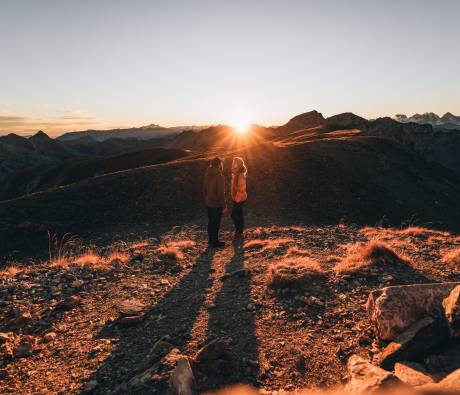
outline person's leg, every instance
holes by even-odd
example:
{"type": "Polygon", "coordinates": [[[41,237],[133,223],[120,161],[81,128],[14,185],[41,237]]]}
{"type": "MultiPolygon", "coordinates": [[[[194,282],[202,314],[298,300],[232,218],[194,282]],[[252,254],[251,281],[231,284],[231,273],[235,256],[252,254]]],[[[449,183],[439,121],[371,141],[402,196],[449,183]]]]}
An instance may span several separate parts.
{"type": "Polygon", "coordinates": [[[222,208],[212,208],[208,207],[209,222],[208,227],[209,240],[209,244],[213,246],[219,246],[220,243],[218,239],[218,234],[221,220],[222,212],[222,208]]]}
{"type": "Polygon", "coordinates": [[[240,203],[234,203],[232,210],[232,218],[234,222],[235,226],[235,230],[237,234],[241,234],[243,231],[244,224],[243,211],[243,204],[242,202],[240,203]]]}
{"type": "Polygon", "coordinates": [[[216,242],[219,242],[219,231],[221,223],[223,208],[216,208],[215,215],[216,222],[215,223],[215,237],[216,242]]]}
{"type": "Polygon", "coordinates": [[[244,210],[243,208],[244,202],[241,202],[240,205],[240,214],[239,231],[241,233],[243,233],[245,223],[244,218],[244,210]]]}
{"type": "Polygon", "coordinates": [[[214,231],[213,230],[215,227],[215,218],[213,210],[213,208],[209,207],[207,207],[208,219],[208,228],[207,226],[208,234],[208,240],[209,244],[212,244],[215,240],[213,239],[214,235],[214,231]]]}
{"type": "Polygon", "coordinates": [[[235,227],[235,231],[237,228],[238,221],[237,214],[237,203],[233,202],[231,214],[231,217],[233,221],[235,227]]]}

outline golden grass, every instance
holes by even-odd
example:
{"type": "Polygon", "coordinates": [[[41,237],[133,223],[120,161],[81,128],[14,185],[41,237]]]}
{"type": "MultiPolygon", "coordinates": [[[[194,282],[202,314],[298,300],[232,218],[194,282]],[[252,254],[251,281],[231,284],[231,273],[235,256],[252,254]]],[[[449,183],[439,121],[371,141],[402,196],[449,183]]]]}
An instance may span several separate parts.
{"type": "Polygon", "coordinates": [[[183,259],[184,257],[183,253],[182,253],[177,247],[165,245],[167,246],[162,246],[158,248],[158,252],[159,251],[161,256],[165,258],[178,261],[183,259]]]}
{"type": "Polygon", "coordinates": [[[443,253],[441,260],[445,263],[455,268],[460,269],[460,248],[454,248],[443,253]]]}
{"type": "Polygon", "coordinates": [[[302,249],[296,246],[290,246],[287,251],[285,255],[286,257],[297,256],[309,256],[310,254],[308,250],[302,249]]]}
{"type": "Polygon", "coordinates": [[[113,262],[117,261],[121,263],[125,263],[129,261],[130,258],[129,255],[123,252],[119,251],[114,251],[110,252],[106,259],[109,263],[113,263],[113,262]]]}
{"type": "Polygon", "coordinates": [[[431,236],[444,237],[448,237],[452,235],[449,232],[415,226],[411,226],[403,229],[387,228],[366,227],[361,229],[360,232],[365,235],[374,238],[388,238],[401,236],[404,237],[418,237],[424,239],[426,239],[431,236]]]}
{"type": "Polygon", "coordinates": [[[173,241],[166,244],[170,247],[181,248],[187,249],[188,248],[194,247],[196,245],[195,241],[191,240],[181,240],[177,241],[173,241]]]}
{"type": "Polygon", "coordinates": [[[130,245],[129,248],[132,249],[140,249],[149,246],[149,245],[148,241],[140,241],[142,242],[137,242],[130,245]]]}
{"type": "Polygon", "coordinates": [[[389,245],[377,240],[373,240],[368,243],[357,243],[353,244],[348,247],[347,256],[343,259],[335,266],[334,270],[339,273],[344,274],[349,274],[359,272],[371,271],[382,266],[397,266],[401,267],[403,265],[410,267],[409,263],[395,252],[389,245]]]}
{"type": "Polygon", "coordinates": [[[14,277],[17,274],[23,271],[24,270],[14,265],[11,265],[1,270],[0,271],[0,276],[10,277],[14,277]]]}
{"type": "Polygon", "coordinates": [[[292,238],[275,238],[271,239],[253,239],[248,241],[244,243],[243,247],[246,249],[258,249],[260,253],[269,250],[276,249],[294,241],[292,238]]]}
{"type": "Polygon", "coordinates": [[[298,257],[296,258],[286,258],[274,263],[269,267],[268,278],[268,285],[274,288],[305,288],[317,282],[325,277],[325,274],[317,262],[305,257],[298,257]]]}
{"type": "Polygon", "coordinates": [[[109,269],[113,263],[117,262],[124,263],[129,262],[129,255],[123,252],[115,250],[110,251],[107,256],[103,256],[91,249],[89,249],[84,253],[78,255],[62,257],[62,258],[58,260],[54,260],[50,262],[51,266],[56,267],[66,268],[70,266],[70,265],[85,266],[91,267],[97,269],[109,269]]]}

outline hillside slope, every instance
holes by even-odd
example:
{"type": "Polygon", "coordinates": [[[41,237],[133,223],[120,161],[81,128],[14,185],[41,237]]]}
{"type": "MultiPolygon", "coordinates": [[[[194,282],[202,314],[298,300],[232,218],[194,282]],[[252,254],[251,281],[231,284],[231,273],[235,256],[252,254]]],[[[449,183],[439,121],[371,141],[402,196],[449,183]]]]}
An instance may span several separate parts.
{"type": "MultiPolygon", "coordinates": [[[[336,223],[345,217],[358,224],[374,224],[384,218],[394,224],[416,217],[419,221],[432,223],[443,228],[458,229],[460,222],[460,183],[457,175],[440,166],[427,163],[415,153],[394,142],[384,139],[333,132],[321,134],[301,141],[288,136],[284,141],[255,145],[237,153],[247,159],[249,170],[249,199],[247,206],[250,221],[268,223],[312,223],[319,224],[336,223]]],[[[83,234],[125,233],[154,228],[159,224],[180,225],[188,221],[203,220],[202,176],[208,163],[206,159],[194,159],[142,168],[95,178],[63,188],[0,203],[0,251],[4,253],[17,249],[46,247],[46,229],[83,234]]],[[[229,158],[224,164],[228,178],[229,158]]]]}
{"type": "Polygon", "coordinates": [[[145,149],[113,156],[84,158],[69,160],[59,164],[30,168],[20,171],[4,179],[0,188],[0,200],[8,199],[25,194],[74,183],[89,178],[104,174],[166,162],[189,156],[189,152],[179,149],[153,148],[151,149],[145,149]]]}

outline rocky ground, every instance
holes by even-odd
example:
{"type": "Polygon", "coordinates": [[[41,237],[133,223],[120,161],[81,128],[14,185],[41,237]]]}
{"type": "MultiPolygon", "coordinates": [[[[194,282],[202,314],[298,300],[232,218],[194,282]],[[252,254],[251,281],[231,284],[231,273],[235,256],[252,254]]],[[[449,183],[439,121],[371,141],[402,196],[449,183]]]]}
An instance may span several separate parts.
{"type": "Polygon", "coordinates": [[[167,358],[184,355],[198,362],[194,368],[198,391],[203,392],[235,383],[247,383],[271,393],[310,387],[332,387],[347,380],[346,362],[353,353],[370,359],[384,346],[376,341],[364,305],[371,291],[382,286],[429,282],[460,281],[459,268],[442,261],[442,255],[460,246],[460,238],[445,232],[421,230],[417,228],[400,231],[382,228],[360,229],[356,226],[340,225],[320,227],[253,227],[247,231],[244,243],[231,243],[231,233],[225,230],[226,249],[207,250],[204,230],[193,226],[173,229],[157,238],[139,239],[137,243],[111,242],[96,251],[102,256],[114,255],[102,264],[81,262],[51,266],[48,261],[24,260],[0,274],[1,322],[0,327],[0,394],[95,393],[165,393],[170,375],[167,358]],[[376,239],[384,242],[412,264],[407,270],[393,270],[383,266],[366,273],[340,274],[333,268],[350,252],[352,244],[376,239]],[[319,264],[325,274],[321,282],[302,287],[274,289],[269,286],[269,266],[280,259],[307,257],[319,264]],[[203,347],[217,342],[224,349],[218,362],[211,368],[204,363],[203,347]]]}

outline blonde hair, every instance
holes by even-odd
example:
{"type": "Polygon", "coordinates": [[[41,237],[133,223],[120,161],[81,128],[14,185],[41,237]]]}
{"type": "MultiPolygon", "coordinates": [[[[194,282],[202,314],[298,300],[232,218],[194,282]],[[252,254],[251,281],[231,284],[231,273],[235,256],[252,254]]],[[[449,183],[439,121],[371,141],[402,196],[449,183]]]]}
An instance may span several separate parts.
{"type": "Polygon", "coordinates": [[[235,157],[234,156],[232,166],[235,162],[239,164],[239,169],[237,173],[247,175],[247,168],[243,159],[244,158],[239,157],[235,157]]]}

